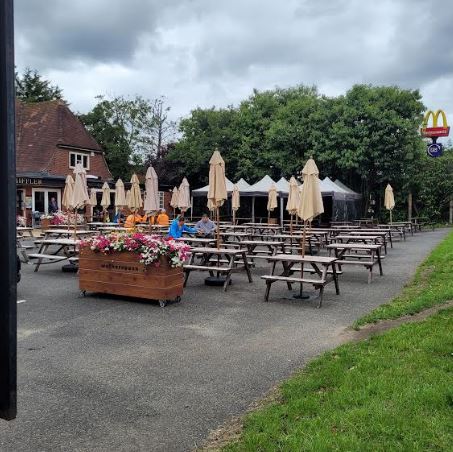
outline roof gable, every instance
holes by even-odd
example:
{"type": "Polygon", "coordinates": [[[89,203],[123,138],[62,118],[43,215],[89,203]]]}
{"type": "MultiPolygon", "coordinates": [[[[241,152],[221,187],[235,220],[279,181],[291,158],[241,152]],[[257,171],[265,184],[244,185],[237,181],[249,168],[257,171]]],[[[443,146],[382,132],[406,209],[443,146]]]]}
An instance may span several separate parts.
{"type": "Polygon", "coordinates": [[[87,131],[78,118],[74,115],[62,100],[48,102],[28,103],[16,100],[16,164],[18,172],[36,171],[46,173],[56,152],[61,152],[58,148],[59,144],[97,151],[102,151],[101,147],[87,131]]]}

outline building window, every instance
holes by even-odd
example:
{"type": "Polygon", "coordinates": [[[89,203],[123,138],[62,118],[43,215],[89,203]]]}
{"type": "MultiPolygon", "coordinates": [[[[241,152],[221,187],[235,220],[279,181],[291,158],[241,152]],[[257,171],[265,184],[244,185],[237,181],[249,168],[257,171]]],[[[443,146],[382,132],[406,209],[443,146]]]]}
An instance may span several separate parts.
{"type": "Polygon", "coordinates": [[[164,201],[165,192],[161,191],[158,192],[159,208],[161,209],[165,208],[164,201]]]}
{"type": "Polygon", "coordinates": [[[89,170],[89,155],[81,153],[71,152],[69,154],[69,166],[70,168],[74,168],[78,163],[82,164],[83,168],[87,170],[89,170]]]}

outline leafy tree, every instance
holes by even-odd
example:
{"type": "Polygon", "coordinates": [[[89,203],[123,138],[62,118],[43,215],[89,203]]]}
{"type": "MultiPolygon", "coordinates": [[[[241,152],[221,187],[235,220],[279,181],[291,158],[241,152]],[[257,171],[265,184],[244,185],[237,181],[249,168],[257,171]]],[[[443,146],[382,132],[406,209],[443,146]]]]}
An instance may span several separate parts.
{"type": "Polygon", "coordinates": [[[50,81],[46,80],[39,74],[37,70],[33,70],[29,68],[26,68],[21,76],[16,71],[16,77],[15,81],[16,89],[16,97],[27,102],[42,102],[63,99],[62,89],[55,85],[51,85],[50,81]]]}
{"type": "Polygon", "coordinates": [[[426,154],[418,160],[414,180],[414,184],[412,188],[414,192],[414,207],[415,215],[429,218],[434,221],[441,221],[448,218],[449,203],[453,198],[453,148],[446,148],[443,156],[436,158],[429,157],[426,154]]]}
{"type": "Polygon", "coordinates": [[[103,96],[96,96],[98,102],[92,110],[86,114],[79,115],[81,120],[93,136],[104,149],[107,162],[114,177],[129,178],[132,172],[143,167],[144,163],[158,156],[163,150],[175,127],[173,122],[168,119],[169,107],[165,106],[164,98],[160,98],[153,101],[147,100],[140,96],[131,99],[119,96],[110,99],[103,96]]]}

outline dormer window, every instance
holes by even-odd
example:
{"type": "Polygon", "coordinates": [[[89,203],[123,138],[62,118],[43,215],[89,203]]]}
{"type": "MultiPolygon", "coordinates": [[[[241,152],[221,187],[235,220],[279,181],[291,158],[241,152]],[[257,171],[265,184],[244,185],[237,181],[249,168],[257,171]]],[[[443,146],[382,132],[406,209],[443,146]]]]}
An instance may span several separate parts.
{"type": "Polygon", "coordinates": [[[69,155],[69,167],[71,168],[75,168],[76,164],[81,163],[84,169],[88,170],[90,169],[89,160],[89,155],[87,154],[82,153],[70,152],[69,155]]]}

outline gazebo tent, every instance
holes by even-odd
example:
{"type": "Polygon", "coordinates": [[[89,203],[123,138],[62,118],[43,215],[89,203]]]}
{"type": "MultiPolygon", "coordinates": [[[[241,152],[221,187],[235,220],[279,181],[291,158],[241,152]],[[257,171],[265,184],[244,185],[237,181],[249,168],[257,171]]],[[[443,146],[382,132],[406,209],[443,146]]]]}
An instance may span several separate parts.
{"type": "Polygon", "coordinates": [[[361,196],[342,184],[340,185],[332,181],[329,177],[325,177],[320,183],[322,195],[324,197],[331,197],[332,204],[331,221],[345,221],[357,219],[359,215],[361,202],[361,196]]]}

